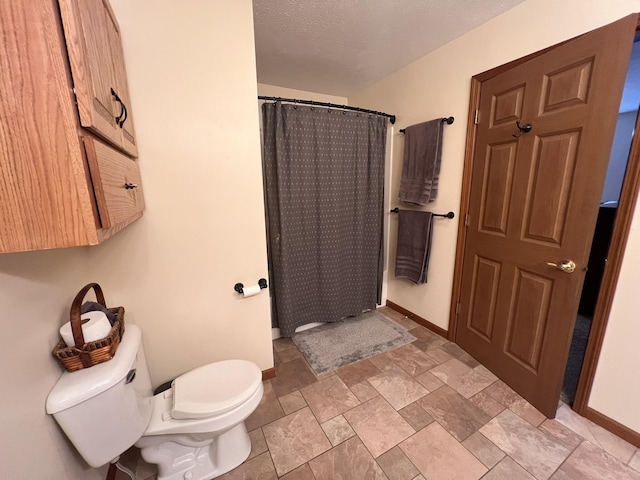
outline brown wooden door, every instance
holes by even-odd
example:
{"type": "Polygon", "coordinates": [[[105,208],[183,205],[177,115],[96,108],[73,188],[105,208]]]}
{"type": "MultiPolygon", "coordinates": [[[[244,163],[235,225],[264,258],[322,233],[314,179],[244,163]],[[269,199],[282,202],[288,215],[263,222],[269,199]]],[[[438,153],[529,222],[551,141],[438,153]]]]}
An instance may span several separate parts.
{"type": "Polygon", "coordinates": [[[635,15],[559,45],[514,67],[503,71],[481,85],[479,116],[475,143],[456,342],[549,417],[555,416],[569,347],[611,147],[617,114],[637,22],[635,15]],[[575,271],[569,274],[547,263],[558,264],[566,260],[576,263],[575,271]],[[529,133],[521,133],[515,122],[533,125],[529,133]]]}

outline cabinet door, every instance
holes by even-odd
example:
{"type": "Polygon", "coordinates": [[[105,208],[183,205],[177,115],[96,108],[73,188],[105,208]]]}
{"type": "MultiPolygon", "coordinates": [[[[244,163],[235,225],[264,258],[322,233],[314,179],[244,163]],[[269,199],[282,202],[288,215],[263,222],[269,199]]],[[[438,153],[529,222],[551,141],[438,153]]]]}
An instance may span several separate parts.
{"type": "Polygon", "coordinates": [[[133,136],[131,115],[121,47],[119,42],[118,25],[109,4],[104,0],[59,0],[60,9],[78,106],[81,125],[130,155],[137,156],[137,150],[133,136]]]}
{"type": "Polygon", "coordinates": [[[90,137],[83,137],[84,143],[101,225],[102,229],[110,229],[128,224],[141,216],[145,206],[142,185],[137,161],[123,155],[109,146],[90,137]]]}
{"type": "Polygon", "coordinates": [[[131,155],[137,158],[137,147],[134,130],[129,91],[126,73],[124,65],[124,58],[121,40],[117,24],[113,24],[116,28],[109,29],[111,50],[114,61],[115,89],[126,109],[124,118],[121,118],[118,124],[121,129],[122,139],[122,145],[125,151],[131,155]]]}

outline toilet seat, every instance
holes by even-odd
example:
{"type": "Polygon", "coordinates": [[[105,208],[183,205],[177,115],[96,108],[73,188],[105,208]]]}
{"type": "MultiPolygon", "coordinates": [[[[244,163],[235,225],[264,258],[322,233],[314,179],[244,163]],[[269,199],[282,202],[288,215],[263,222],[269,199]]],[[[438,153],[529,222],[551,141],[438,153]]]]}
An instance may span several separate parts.
{"type": "Polygon", "coordinates": [[[171,395],[166,395],[167,391],[156,395],[152,398],[153,408],[151,419],[144,433],[143,438],[148,436],[204,434],[208,435],[212,432],[223,432],[243,421],[255,410],[263,396],[263,385],[261,381],[256,391],[245,402],[222,414],[204,418],[192,419],[174,419],[171,414],[173,400],[171,395]]]}
{"type": "Polygon", "coordinates": [[[201,366],[176,378],[173,382],[173,404],[171,410],[171,417],[178,420],[191,419],[199,419],[221,415],[235,408],[245,402],[254,395],[261,385],[262,381],[262,375],[260,370],[254,363],[243,360],[226,360],[201,366]]]}

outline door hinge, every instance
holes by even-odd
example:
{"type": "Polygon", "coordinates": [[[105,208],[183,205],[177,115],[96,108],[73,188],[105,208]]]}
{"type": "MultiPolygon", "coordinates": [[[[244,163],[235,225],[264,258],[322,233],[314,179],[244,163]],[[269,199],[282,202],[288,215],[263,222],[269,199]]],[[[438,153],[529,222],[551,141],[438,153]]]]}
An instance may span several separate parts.
{"type": "Polygon", "coordinates": [[[479,124],[479,109],[477,109],[475,110],[474,119],[474,124],[477,125],[479,124]]]}
{"type": "Polygon", "coordinates": [[[466,228],[467,227],[469,226],[469,214],[466,214],[465,216],[465,220],[464,224],[466,228]]]}
{"type": "Polygon", "coordinates": [[[460,309],[460,305],[459,301],[456,305],[456,309],[455,311],[456,315],[459,315],[460,309]]]}

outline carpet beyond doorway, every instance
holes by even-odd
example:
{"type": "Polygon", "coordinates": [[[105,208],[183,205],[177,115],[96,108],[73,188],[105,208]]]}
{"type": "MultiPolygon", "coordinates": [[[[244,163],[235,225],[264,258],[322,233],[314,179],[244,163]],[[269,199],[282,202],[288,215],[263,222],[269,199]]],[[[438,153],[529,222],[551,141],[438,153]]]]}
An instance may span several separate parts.
{"type": "Polygon", "coordinates": [[[311,367],[317,375],[326,373],[355,362],[404,345],[417,339],[399,325],[376,311],[372,311],[358,316],[333,323],[329,323],[295,334],[292,339],[311,367]]]}
{"type": "Polygon", "coordinates": [[[582,315],[578,314],[575,325],[568,359],[561,394],[561,400],[570,405],[572,405],[575,398],[578,383],[582,367],[590,331],[592,320],[582,315]]]}

